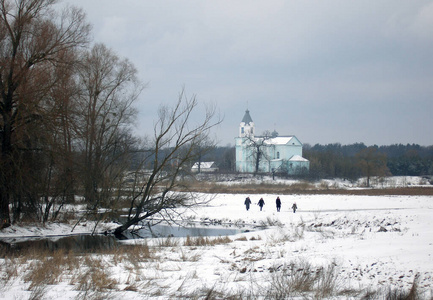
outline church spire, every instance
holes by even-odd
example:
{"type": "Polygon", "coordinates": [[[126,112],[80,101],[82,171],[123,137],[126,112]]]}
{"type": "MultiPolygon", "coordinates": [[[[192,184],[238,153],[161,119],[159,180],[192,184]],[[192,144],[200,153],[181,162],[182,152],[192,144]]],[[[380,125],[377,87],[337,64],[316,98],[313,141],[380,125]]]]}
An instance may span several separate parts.
{"type": "Polygon", "coordinates": [[[243,122],[246,124],[251,124],[249,123],[253,122],[251,117],[249,113],[249,110],[247,109],[243,118],[242,121],[243,122]]]}
{"type": "Polygon", "coordinates": [[[240,124],[239,131],[239,137],[245,137],[249,136],[250,137],[254,137],[254,123],[251,117],[248,109],[247,109],[243,118],[240,124]]]}

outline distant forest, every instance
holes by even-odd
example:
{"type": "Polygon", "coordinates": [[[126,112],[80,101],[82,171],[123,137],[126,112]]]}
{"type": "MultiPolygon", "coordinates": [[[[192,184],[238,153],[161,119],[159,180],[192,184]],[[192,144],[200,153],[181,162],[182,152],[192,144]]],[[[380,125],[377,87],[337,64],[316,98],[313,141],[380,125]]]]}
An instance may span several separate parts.
{"type": "MultiPolygon", "coordinates": [[[[308,144],[304,144],[303,151],[303,156],[310,161],[310,172],[303,176],[311,179],[336,178],[356,179],[363,176],[416,176],[433,175],[433,146],[422,146],[415,144],[397,144],[386,146],[367,146],[363,143],[358,143],[347,145],[342,145],[338,143],[324,145],[318,144],[312,146],[308,144]]],[[[203,158],[203,161],[215,161],[222,173],[235,172],[235,146],[230,147],[216,147],[203,158]]]]}

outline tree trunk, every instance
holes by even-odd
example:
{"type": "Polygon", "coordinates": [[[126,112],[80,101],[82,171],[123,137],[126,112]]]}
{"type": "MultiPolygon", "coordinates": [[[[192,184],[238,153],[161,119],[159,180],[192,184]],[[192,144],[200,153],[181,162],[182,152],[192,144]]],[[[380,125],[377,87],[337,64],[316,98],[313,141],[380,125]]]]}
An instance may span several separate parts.
{"type": "Polygon", "coordinates": [[[3,98],[5,104],[2,116],[3,120],[3,127],[1,131],[1,155],[0,160],[1,164],[0,185],[0,229],[4,228],[9,227],[11,223],[9,207],[10,195],[10,185],[11,175],[10,173],[12,165],[10,159],[12,152],[12,146],[11,139],[12,131],[11,120],[12,110],[11,97],[7,96],[3,98]]]}
{"type": "Polygon", "coordinates": [[[113,232],[116,237],[120,237],[122,236],[124,231],[125,231],[130,227],[137,224],[141,221],[149,217],[151,215],[146,214],[145,216],[137,217],[137,215],[127,221],[120,226],[115,229],[114,232],[113,232]]]}
{"type": "Polygon", "coordinates": [[[5,188],[1,187],[0,192],[0,218],[1,222],[0,226],[0,230],[4,228],[9,227],[11,223],[9,209],[9,200],[8,193],[3,189],[5,188]]]}
{"type": "Polygon", "coordinates": [[[257,155],[255,165],[255,173],[257,174],[259,170],[259,166],[261,157],[261,154],[260,149],[257,149],[257,155]]]}
{"type": "MultiPolygon", "coordinates": [[[[10,198],[10,192],[9,188],[10,186],[9,182],[10,178],[9,174],[6,173],[11,170],[8,161],[8,156],[10,155],[5,155],[3,150],[2,151],[0,161],[4,161],[1,167],[0,182],[0,229],[4,228],[9,227],[11,223],[9,206],[10,198]]],[[[4,146],[3,149],[4,150],[4,146]]]]}

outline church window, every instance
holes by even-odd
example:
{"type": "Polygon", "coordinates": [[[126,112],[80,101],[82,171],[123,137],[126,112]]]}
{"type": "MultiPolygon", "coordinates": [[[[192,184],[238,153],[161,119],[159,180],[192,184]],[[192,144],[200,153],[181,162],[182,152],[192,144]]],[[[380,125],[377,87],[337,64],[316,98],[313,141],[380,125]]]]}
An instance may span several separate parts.
{"type": "Polygon", "coordinates": [[[244,134],[244,127],[241,127],[241,133],[244,134]]]}
{"type": "Polygon", "coordinates": [[[280,153],[278,151],[277,153],[277,159],[281,158],[280,157],[280,153]]]}

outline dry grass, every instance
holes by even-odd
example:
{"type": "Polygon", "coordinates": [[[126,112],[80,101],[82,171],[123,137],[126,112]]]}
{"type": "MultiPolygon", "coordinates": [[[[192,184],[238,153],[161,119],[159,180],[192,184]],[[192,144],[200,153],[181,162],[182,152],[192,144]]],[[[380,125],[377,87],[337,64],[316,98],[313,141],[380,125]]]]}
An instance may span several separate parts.
{"type": "Polygon", "coordinates": [[[181,249],[180,248],[181,254],[181,256],[180,257],[182,261],[187,262],[196,262],[200,260],[201,256],[200,254],[194,253],[189,255],[185,254],[185,252],[181,249]]]}
{"type": "Polygon", "coordinates": [[[321,299],[333,296],[338,293],[338,272],[335,267],[336,265],[333,263],[326,267],[321,267],[317,268],[306,262],[292,262],[288,265],[282,268],[274,268],[275,270],[279,269],[283,271],[274,271],[271,276],[271,286],[267,292],[267,297],[274,299],[285,299],[291,297],[311,297],[312,294],[317,299],[321,299]]]}
{"type": "Polygon", "coordinates": [[[83,259],[81,268],[84,272],[75,275],[71,282],[75,285],[78,290],[83,291],[95,291],[100,292],[115,289],[117,284],[117,281],[111,277],[105,265],[100,259],[87,256],[83,259]]]}
{"type": "Polygon", "coordinates": [[[270,227],[278,226],[279,227],[283,227],[283,224],[278,219],[274,218],[272,218],[268,216],[266,219],[267,220],[260,220],[258,226],[261,227],[265,228],[270,227]]]}
{"type": "Polygon", "coordinates": [[[133,262],[142,262],[147,261],[153,259],[153,254],[154,254],[150,249],[146,242],[145,244],[141,245],[132,245],[124,247],[122,247],[121,252],[122,253],[127,257],[129,261],[133,262]]]}
{"type": "MultiPolygon", "coordinates": [[[[172,248],[160,249],[158,244],[151,247],[147,245],[129,245],[96,254],[85,254],[81,256],[62,251],[45,252],[35,251],[27,251],[19,256],[3,259],[0,268],[2,290],[6,289],[17,281],[24,280],[28,285],[29,299],[42,299],[46,297],[51,285],[69,282],[71,290],[75,290],[78,299],[106,299],[118,297],[119,293],[136,292],[145,298],[166,296],[170,286],[156,282],[165,278],[162,272],[167,269],[163,260],[156,255],[161,252],[161,257],[165,257],[171,253],[180,253],[172,260],[177,262],[172,271],[181,271],[183,263],[179,263],[179,259],[184,262],[198,262],[202,257],[195,248],[182,248],[185,246],[194,247],[219,245],[233,242],[229,237],[187,237],[182,246],[170,239],[162,240],[158,243],[172,248]],[[117,273],[118,267],[123,274],[129,275],[119,283],[121,276],[117,273]],[[144,271],[150,268],[155,271],[154,278],[144,271]]],[[[357,299],[396,299],[413,300],[424,299],[418,287],[418,277],[415,277],[411,290],[384,289],[365,292],[345,288],[340,278],[337,264],[331,263],[323,267],[317,267],[305,261],[294,261],[284,265],[279,265],[269,269],[268,275],[256,277],[251,273],[250,282],[243,276],[236,276],[235,281],[243,282],[247,285],[239,285],[237,290],[227,289],[224,281],[213,287],[198,284],[194,291],[191,291],[191,281],[196,280],[199,274],[195,271],[182,275],[185,279],[176,291],[170,296],[174,299],[179,297],[195,299],[290,299],[294,298],[305,299],[330,299],[338,297],[357,299]]],[[[257,255],[261,249],[258,246],[245,251],[243,263],[255,262],[265,254],[257,255]]],[[[242,265],[238,266],[229,260],[220,261],[225,264],[233,263],[236,270],[242,274],[248,270],[242,265]]],[[[249,241],[244,237],[239,237],[238,241],[249,241]]],[[[250,240],[260,240],[260,236],[250,238],[250,240]]],[[[286,253],[282,253],[280,257],[284,257],[286,253]]]]}
{"type": "Polygon", "coordinates": [[[209,193],[223,193],[244,194],[248,194],[252,195],[257,194],[278,194],[282,195],[301,194],[325,194],[348,195],[368,195],[372,196],[377,195],[433,195],[433,188],[427,187],[397,187],[374,189],[376,188],[355,190],[350,190],[342,189],[324,182],[317,187],[312,182],[302,181],[293,184],[251,183],[246,183],[231,185],[218,184],[217,182],[207,182],[198,181],[194,182],[188,182],[190,192],[191,191],[209,193]]]}
{"type": "Polygon", "coordinates": [[[0,265],[1,275],[0,279],[3,281],[7,281],[14,277],[18,276],[18,264],[15,258],[5,258],[2,264],[0,265]]]}
{"type": "Polygon", "coordinates": [[[363,295],[362,300],[377,300],[381,299],[390,300],[417,300],[426,299],[420,291],[418,283],[419,279],[419,273],[415,277],[411,287],[408,291],[406,290],[392,288],[388,287],[388,288],[376,291],[368,291],[363,295]]]}
{"type": "Polygon", "coordinates": [[[215,182],[207,182],[198,181],[194,182],[188,182],[189,188],[191,191],[207,193],[222,193],[245,194],[275,193],[288,194],[297,193],[300,191],[310,190],[315,189],[315,186],[311,183],[304,181],[296,183],[289,185],[282,184],[256,183],[246,183],[234,185],[229,185],[219,184],[215,182]]]}
{"type": "Polygon", "coordinates": [[[184,246],[212,246],[222,244],[227,244],[232,242],[232,241],[228,236],[222,237],[221,236],[217,237],[211,238],[199,236],[197,237],[193,237],[187,236],[187,237],[184,243],[184,246]]]}
{"type": "Polygon", "coordinates": [[[70,272],[79,267],[79,262],[76,256],[62,250],[52,252],[52,254],[41,252],[37,258],[26,257],[30,261],[27,272],[23,278],[25,282],[30,282],[29,290],[33,290],[40,289],[41,286],[46,285],[50,285],[58,283],[63,280],[63,274],[66,272],[70,272]]]}
{"type": "Polygon", "coordinates": [[[112,263],[117,266],[122,263],[125,263],[125,268],[127,268],[131,271],[139,272],[143,262],[153,261],[153,260],[157,259],[155,252],[151,249],[146,242],[145,244],[127,245],[118,248],[111,252],[110,257],[112,263]]]}
{"type": "Polygon", "coordinates": [[[302,223],[301,225],[295,226],[293,226],[293,237],[296,239],[294,240],[299,240],[304,238],[305,227],[302,223]]]}
{"type": "Polygon", "coordinates": [[[257,235],[259,236],[255,237],[254,236],[250,238],[250,241],[257,241],[262,240],[261,236],[257,235]]]}
{"type": "Polygon", "coordinates": [[[157,243],[156,243],[158,247],[174,247],[178,246],[179,242],[178,240],[171,237],[166,237],[168,238],[163,238],[157,239],[157,243]]]}
{"type": "Polygon", "coordinates": [[[45,295],[47,290],[47,286],[45,285],[42,285],[38,286],[33,289],[32,290],[30,295],[29,300],[36,300],[43,299],[45,295]]]}
{"type": "MultiPolygon", "coordinates": [[[[3,286],[15,278],[22,278],[23,282],[28,283],[28,289],[31,293],[28,299],[43,299],[48,289],[48,285],[55,285],[64,282],[68,282],[81,292],[84,298],[95,298],[107,299],[107,290],[116,288],[117,281],[112,278],[108,272],[107,263],[90,255],[86,255],[83,257],[77,256],[73,253],[62,250],[48,251],[42,251],[35,249],[30,249],[25,251],[20,252],[18,257],[9,258],[5,258],[1,267],[2,274],[1,281],[3,286]],[[99,293],[99,296],[94,293],[99,293]]],[[[127,253],[129,254],[138,252],[135,248],[127,253]]],[[[135,254],[133,260],[138,259],[139,255],[135,254]]]]}
{"type": "Polygon", "coordinates": [[[12,284],[14,279],[16,279],[19,275],[19,270],[20,266],[16,258],[5,258],[0,264],[0,291],[3,289],[7,289],[7,288],[10,283],[12,284]]]}

